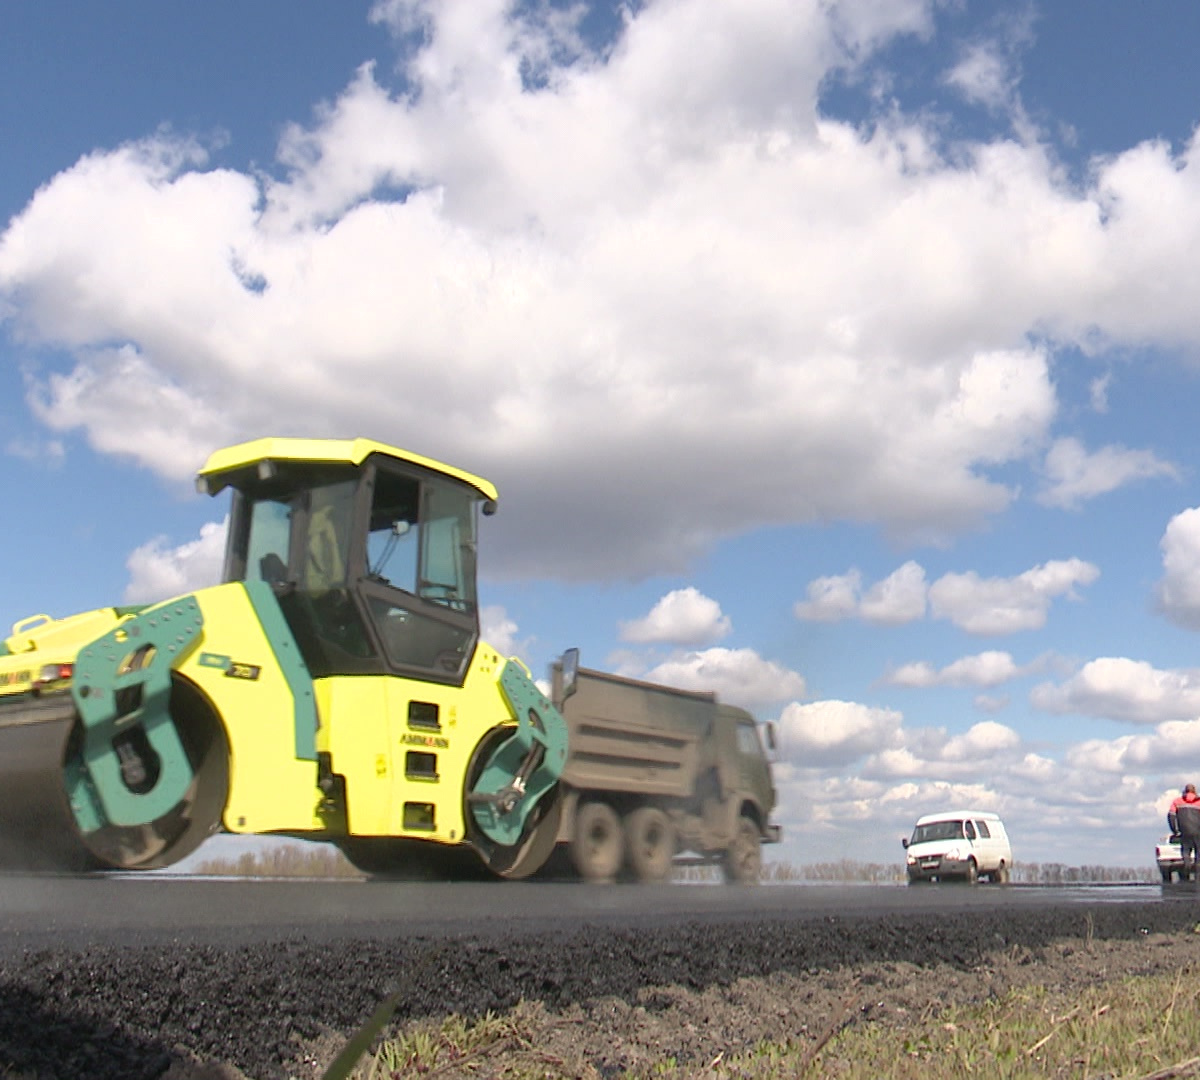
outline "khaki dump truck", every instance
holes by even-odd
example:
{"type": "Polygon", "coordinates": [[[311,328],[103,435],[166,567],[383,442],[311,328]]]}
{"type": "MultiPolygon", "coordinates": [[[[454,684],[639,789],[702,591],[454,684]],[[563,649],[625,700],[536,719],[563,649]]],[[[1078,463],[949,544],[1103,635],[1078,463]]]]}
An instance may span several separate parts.
{"type": "MultiPolygon", "coordinates": [[[[770,767],[754,716],[742,709],[720,703],[714,693],[685,691],[578,667],[578,650],[570,650],[552,669],[552,701],[567,723],[569,752],[560,781],[562,811],[552,872],[572,871],[587,881],[635,880],[652,883],[667,880],[676,864],[719,864],[728,882],[753,884],[760,876],[763,843],[779,842],[781,829],[769,821],[776,799],[770,767]]],[[[774,746],[773,727],[765,727],[768,746],[774,746]]]]}

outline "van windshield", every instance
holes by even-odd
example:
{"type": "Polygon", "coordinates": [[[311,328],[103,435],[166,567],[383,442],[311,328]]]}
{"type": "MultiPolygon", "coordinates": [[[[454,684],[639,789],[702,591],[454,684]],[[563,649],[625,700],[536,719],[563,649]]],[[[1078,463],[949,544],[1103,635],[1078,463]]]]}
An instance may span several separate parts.
{"type": "Polygon", "coordinates": [[[910,844],[917,844],[932,841],[963,839],[963,826],[960,820],[934,822],[916,826],[910,844]]]}

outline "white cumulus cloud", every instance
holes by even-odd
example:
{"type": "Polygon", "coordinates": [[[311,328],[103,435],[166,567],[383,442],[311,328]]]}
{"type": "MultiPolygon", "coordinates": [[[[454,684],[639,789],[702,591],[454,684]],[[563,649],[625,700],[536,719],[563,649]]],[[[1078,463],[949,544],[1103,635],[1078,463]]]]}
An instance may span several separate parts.
{"type": "Polygon", "coordinates": [[[660,599],[646,616],[620,624],[620,640],[639,644],[664,643],[682,646],[698,646],[710,644],[728,635],[732,628],[731,620],[722,612],[719,604],[692,587],[672,591],[660,599]]]}
{"type": "Polygon", "coordinates": [[[806,704],[792,703],[785,707],[779,718],[779,727],[785,755],[792,763],[806,767],[828,767],[848,765],[880,747],[899,746],[902,738],[902,715],[894,710],[871,707],[855,702],[825,700],[806,704]]]}
{"type": "MultiPolygon", "coordinates": [[[[499,482],[505,510],[490,526],[491,573],[599,580],[680,571],[719,540],[761,525],[853,520],[911,540],[944,540],[1011,505],[1018,488],[996,479],[995,466],[1032,464],[1051,439],[1059,405],[1050,372],[1056,349],[1080,343],[1200,341],[1192,287],[1200,283],[1200,188],[1192,148],[1149,143],[1096,163],[1087,187],[1071,187],[1034,135],[953,140],[924,111],[887,108],[860,126],[827,115],[820,96],[832,77],[874,61],[901,35],[936,33],[936,5],[927,2],[798,4],[783,0],[681,0],[630,7],[611,41],[595,49],[578,32],[583,7],[396,0],[374,14],[397,29],[398,67],[367,59],[338,95],[286,129],[273,162],[242,170],[214,163],[215,149],[167,130],[90,154],[44,183],[0,235],[0,302],[13,338],[36,352],[29,407],[53,434],[80,430],[94,447],[183,479],[215,445],[284,428],[306,436],[370,434],[482,473],[499,482]]],[[[960,63],[951,81],[978,101],[999,100],[1012,73],[983,46],[960,63]]],[[[920,581],[896,581],[897,591],[862,596],[866,617],[886,623],[915,617],[920,581]]],[[[1095,488],[1092,468],[1070,480],[1081,496],[1095,488]]],[[[1117,471],[1158,469],[1151,461],[1122,458],[1117,471]]]]}
{"type": "Polygon", "coordinates": [[[931,585],[929,591],[930,608],[935,617],[947,619],[968,633],[990,635],[1037,629],[1045,625],[1051,602],[1060,597],[1076,598],[1076,587],[1089,585],[1099,577],[1099,570],[1095,565],[1076,558],[1066,560],[1052,560],[1010,578],[991,577],[984,578],[974,572],[946,574],[931,585]]]}
{"type": "Polygon", "coordinates": [[[797,618],[819,621],[833,621],[856,616],[868,622],[881,625],[897,625],[913,621],[925,616],[927,587],[925,571],[917,562],[908,561],[887,577],[873,584],[863,591],[861,573],[854,569],[843,575],[826,576],[816,579],[807,586],[807,599],[796,603],[793,610],[797,618]]]}
{"type": "MultiPolygon", "coordinates": [[[[983,578],[977,572],[947,573],[927,586],[925,572],[916,562],[907,562],[887,578],[863,590],[861,573],[855,569],[845,574],[818,578],[807,586],[807,599],[796,603],[793,610],[798,619],[832,621],[855,617],[874,623],[899,624],[923,617],[927,609],[934,618],[946,619],[969,633],[985,635],[1036,629],[1044,625],[1052,602],[1059,597],[1078,598],[1076,587],[1090,585],[1100,575],[1097,566],[1074,557],[1068,560],[1053,560],[1010,578],[983,578]]],[[[913,668],[905,677],[924,678],[922,672],[913,668]]]]}
{"type": "Polygon", "coordinates": [[[124,591],[124,602],[132,604],[153,603],[217,584],[221,577],[227,527],[227,520],[219,523],[207,523],[202,526],[198,538],[172,547],[165,537],[157,537],[136,548],[127,559],[130,580],[124,591]]]}
{"type": "Polygon", "coordinates": [[[939,669],[924,660],[899,666],[885,676],[884,683],[905,687],[958,686],[994,687],[1017,677],[1024,672],[1014,661],[1010,653],[999,651],[988,651],[961,658],[939,669]]]}
{"type": "Polygon", "coordinates": [[[1147,450],[1134,450],[1118,445],[1107,446],[1090,454],[1078,439],[1062,438],[1054,442],[1046,455],[1044,464],[1045,486],[1036,499],[1045,505],[1076,510],[1087,500],[1110,492],[1135,481],[1158,477],[1179,478],[1179,468],[1147,450]]]}
{"type": "Polygon", "coordinates": [[[630,667],[624,672],[654,682],[683,689],[717,692],[722,701],[748,709],[805,696],[807,687],[803,676],[761,656],[752,649],[744,648],[734,649],[716,647],[703,650],[683,653],[657,664],[648,671],[630,667]]]}
{"type": "Polygon", "coordinates": [[[1030,702],[1036,707],[1054,713],[1071,713],[1101,717],[1141,724],[1152,724],[1174,719],[1193,719],[1200,716],[1200,669],[1159,670],[1147,662],[1122,657],[1102,657],[1090,661],[1071,677],[1060,683],[1044,683],[1033,689],[1030,702]]]}
{"type": "Polygon", "coordinates": [[[1200,629],[1200,508],[1192,508],[1179,513],[1170,520],[1160,543],[1164,572],[1156,591],[1159,608],[1169,620],[1190,629],[1200,629]]]}
{"type": "Polygon", "coordinates": [[[503,606],[496,605],[484,605],[480,610],[480,636],[503,656],[519,655],[524,652],[525,642],[518,641],[519,626],[503,606]]]}

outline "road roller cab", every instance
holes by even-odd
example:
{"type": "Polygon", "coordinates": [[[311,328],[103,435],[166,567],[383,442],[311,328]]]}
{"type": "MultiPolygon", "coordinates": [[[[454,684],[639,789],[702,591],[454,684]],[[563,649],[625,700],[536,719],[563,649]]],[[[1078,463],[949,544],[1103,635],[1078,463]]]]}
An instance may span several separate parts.
{"type": "Polygon", "coordinates": [[[496,491],[487,481],[446,465],[370,440],[261,439],[216,452],[199,472],[198,488],[211,495],[232,491],[223,583],[143,609],[110,608],[61,621],[39,616],[18,624],[0,652],[0,733],[17,752],[16,787],[0,788],[0,824],[10,841],[0,860],[10,864],[53,848],[52,865],[97,864],[131,869],[167,865],[186,854],[215,829],[330,839],[367,870],[402,869],[418,848],[470,848],[494,873],[519,877],[541,865],[557,831],[555,788],[566,754],[565,724],[518,661],[505,659],[479,640],[475,561],[477,518],[495,510],[496,491]],[[37,829],[22,828],[34,806],[37,829]]]}

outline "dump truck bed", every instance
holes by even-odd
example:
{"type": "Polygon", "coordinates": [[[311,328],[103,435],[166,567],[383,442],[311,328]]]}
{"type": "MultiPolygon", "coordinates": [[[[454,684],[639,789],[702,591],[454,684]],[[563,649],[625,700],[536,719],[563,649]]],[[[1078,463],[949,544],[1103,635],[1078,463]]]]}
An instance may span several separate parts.
{"type": "Polygon", "coordinates": [[[568,725],[570,752],[563,779],[576,788],[634,792],[641,794],[684,797],[692,792],[701,757],[701,744],[711,730],[717,707],[715,694],[678,690],[583,668],[578,671],[575,691],[561,707],[568,725]]]}

